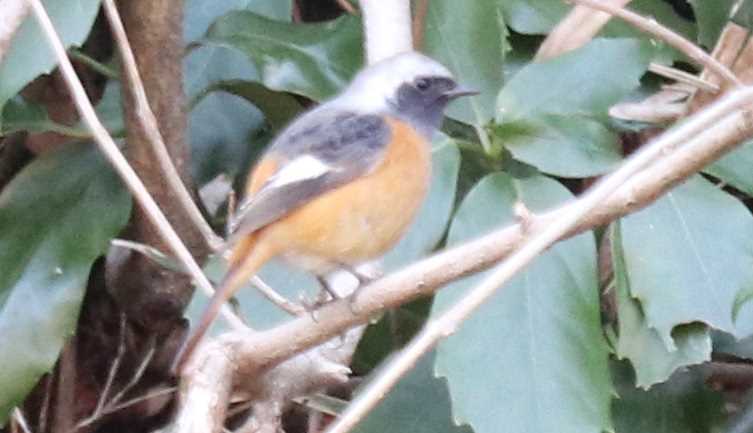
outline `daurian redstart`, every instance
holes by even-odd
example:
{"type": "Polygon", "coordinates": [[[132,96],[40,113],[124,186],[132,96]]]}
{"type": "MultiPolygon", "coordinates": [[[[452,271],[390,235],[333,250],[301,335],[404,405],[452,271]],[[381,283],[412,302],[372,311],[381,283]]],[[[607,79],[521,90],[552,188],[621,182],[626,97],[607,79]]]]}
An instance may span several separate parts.
{"type": "Polygon", "coordinates": [[[184,344],[176,359],[175,367],[178,372],[209,327],[222,305],[270,259],[279,256],[319,276],[342,267],[355,265],[382,255],[397,243],[416,214],[425,196],[430,178],[430,139],[441,123],[446,105],[455,98],[475,93],[458,85],[449,71],[434,60],[415,52],[407,52],[381,61],[361,71],[341,94],[298,117],[277,137],[255,166],[246,186],[244,202],[239,206],[237,223],[229,241],[233,246],[229,269],[198,324],[184,344]]]}

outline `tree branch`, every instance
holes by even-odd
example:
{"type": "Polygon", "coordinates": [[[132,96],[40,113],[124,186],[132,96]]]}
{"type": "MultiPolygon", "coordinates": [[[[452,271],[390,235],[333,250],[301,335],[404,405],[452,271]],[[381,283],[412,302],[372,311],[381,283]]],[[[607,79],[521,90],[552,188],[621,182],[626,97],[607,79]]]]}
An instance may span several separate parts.
{"type": "MultiPolygon", "coordinates": [[[[81,82],[77,76],[55,29],[40,0],[27,0],[30,4],[37,19],[59,63],[60,70],[68,86],[77,109],[87,128],[91,131],[97,145],[131,192],[136,200],[145,211],[149,219],[170,249],[188,270],[198,285],[207,290],[213,290],[211,284],[204,274],[141,181],[128,163],[112,138],[99,120],[81,82]]],[[[246,329],[245,325],[228,309],[224,309],[223,314],[230,324],[237,329],[246,329]]]]}
{"type": "Polygon", "coordinates": [[[720,77],[735,86],[742,86],[743,84],[727,67],[715,59],[705,51],[685,38],[651,19],[646,18],[640,15],[609,3],[596,0],[567,0],[573,3],[585,6],[602,11],[620,18],[638,29],[655,36],[686,55],[692,60],[714,72],[720,77]]]}
{"type": "Polygon", "coordinates": [[[222,239],[216,235],[203,216],[183,182],[169,155],[155,116],[149,104],[144,87],[138,69],[135,58],[116,7],[113,0],[104,0],[103,7],[119,50],[125,74],[125,88],[131,96],[135,103],[135,109],[140,115],[138,119],[151,147],[167,183],[184,212],[202,235],[209,246],[214,250],[219,249],[223,243],[222,239]]]}

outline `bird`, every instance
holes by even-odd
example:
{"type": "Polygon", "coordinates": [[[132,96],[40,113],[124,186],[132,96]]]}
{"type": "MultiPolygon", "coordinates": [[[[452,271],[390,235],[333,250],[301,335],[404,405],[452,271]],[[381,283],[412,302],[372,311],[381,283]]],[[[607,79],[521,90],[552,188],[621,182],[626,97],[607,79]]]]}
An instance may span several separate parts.
{"type": "Polygon", "coordinates": [[[414,218],[427,193],[431,173],[430,140],[441,125],[447,104],[456,98],[478,93],[459,84],[445,66],[421,53],[410,51],[384,59],[361,70],[340,94],[294,119],[279,135],[257,161],[246,183],[244,199],[238,207],[227,244],[232,245],[228,270],[195,328],[183,344],[174,361],[173,369],[178,375],[225,302],[267,262],[274,258],[282,258],[319,277],[337,269],[352,269],[359,264],[382,256],[398,242],[414,218]]]}

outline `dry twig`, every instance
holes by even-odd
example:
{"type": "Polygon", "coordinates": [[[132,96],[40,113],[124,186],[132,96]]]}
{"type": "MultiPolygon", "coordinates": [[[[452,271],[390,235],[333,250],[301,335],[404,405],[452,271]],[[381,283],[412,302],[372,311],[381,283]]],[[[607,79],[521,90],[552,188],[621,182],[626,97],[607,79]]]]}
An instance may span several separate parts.
{"type": "MultiPolygon", "coordinates": [[[[59,68],[66,82],[77,109],[87,128],[91,131],[95,141],[107,159],[112,165],[139,204],[145,211],[159,234],[177,257],[189,271],[192,277],[203,291],[209,294],[215,292],[211,284],[182,241],[121,152],[98,118],[94,109],[83,87],[72,66],[61,41],[40,0],[27,0],[31,5],[39,24],[59,63],[59,68]]],[[[223,306],[222,315],[235,329],[247,329],[241,320],[227,308],[223,306]]]]}
{"type": "Polygon", "coordinates": [[[714,72],[723,79],[736,86],[742,86],[743,84],[727,67],[719,62],[705,51],[690,41],[685,38],[653,20],[644,17],[631,11],[613,5],[609,3],[596,0],[567,0],[573,3],[585,6],[602,11],[620,18],[640,30],[653,35],[685,54],[692,60],[714,72]]]}
{"type": "Polygon", "coordinates": [[[193,223],[204,237],[208,245],[215,251],[221,247],[223,243],[222,239],[216,235],[204,218],[192,197],[181,180],[168,152],[158,126],[156,118],[150,107],[133,52],[128,41],[123,24],[118,13],[114,0],[104,0],[103,5],[114,39],[117,44],[126,74],[124,78],[126,91],[131,92],[143,128],[159,164],[165,180],[185,212],[193,223]]]}

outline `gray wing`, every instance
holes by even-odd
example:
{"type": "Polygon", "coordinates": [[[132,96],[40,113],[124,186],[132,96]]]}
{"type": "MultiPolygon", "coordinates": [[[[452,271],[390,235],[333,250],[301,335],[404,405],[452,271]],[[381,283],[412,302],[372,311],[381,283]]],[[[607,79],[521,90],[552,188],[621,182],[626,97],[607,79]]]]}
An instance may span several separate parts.
{"type": "Polygon", "coordinates": [[[383,117],[378,115],[360,114],[338,110],[314,110],[293,122],[272,144],[266,153],[282,164],[257,193],[242,202],[230,227],[232,234],[228,242],[230,246],[240,238],[261,228],[282,217],[316,197],[330,190],[368,173],[382,161],[391,136],[390,128],[383,117]]]}

